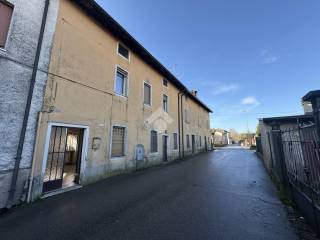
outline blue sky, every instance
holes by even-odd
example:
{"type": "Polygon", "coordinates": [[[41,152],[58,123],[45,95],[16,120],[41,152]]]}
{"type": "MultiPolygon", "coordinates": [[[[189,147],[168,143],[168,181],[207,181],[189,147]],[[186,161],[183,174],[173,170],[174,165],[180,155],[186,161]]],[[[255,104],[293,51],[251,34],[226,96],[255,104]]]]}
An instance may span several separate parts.
{"type": "Polygon", "coordinates": [[[200,99],[207,103],[214,111],[211,117],[211,127],[218,127],[227,129],[234,128],[240,131],[246,131],[248,126],[251,131],[255,130],[258,118],[272,116],[301,114],[302,110],[300,99],[308,91],[320,88],[320,0],[187,0],[163,0],[159,1],[141,0],[98,0],[96,1],[163,64],[189,88],[198,90],[200,99]]]}

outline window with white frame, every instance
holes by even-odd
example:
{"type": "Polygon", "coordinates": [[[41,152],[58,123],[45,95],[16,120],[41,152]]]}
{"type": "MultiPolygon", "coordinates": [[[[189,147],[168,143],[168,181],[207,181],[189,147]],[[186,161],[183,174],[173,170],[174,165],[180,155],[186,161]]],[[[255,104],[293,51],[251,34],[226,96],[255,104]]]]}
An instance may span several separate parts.
{"type": "Polygon", "coordinates": [[[150,147],[150,151],[151,153],[155,153],[158,152],[158,135],[157,131],[152,130],[151,132],[150,147]]]}
{"type": "Polygon", "coordinates": [[[122,69],[118,67],[117,67],[115,87],[115,93],[123,96],[127,96],[128,78],[128,73],[122,69]]]}
{"type": "Polygon", "coordinates": [[[151,106],[151,85],[149,83],[145,82],[144,83],[144,104],[151,106]]]}
{"type": "Polygon", "coordinates": [[[119,54],[123,57],[127,59],[129,59],[129,51],[123,44],[119,43],[118,44],[118,54],[119,54]]]}
{"type": "Polygon", "coordinates": [[[114,125],[112,132],[112,142],[111,157],[121,157],[125,156],[125,127],[115,126],[114,125]]]}
{"type": "Polygon", "coordinates": [[[177,133],[173,133],[173,149],[176,150],[178,149],[178,134],[177,133]]]}
{"type": "Polygon", "coordinates": [[[4,48],[6,43],[7,38],[10,26],[13,13],[13,5],[10,4],[5,1],[0,1],[0,48],[4,48]]]}
{"type": "Polygon", "coordinates": [[[163,110],[166,112],[168,112],[168,96],[164,94],[163,95],[163,110]]]}

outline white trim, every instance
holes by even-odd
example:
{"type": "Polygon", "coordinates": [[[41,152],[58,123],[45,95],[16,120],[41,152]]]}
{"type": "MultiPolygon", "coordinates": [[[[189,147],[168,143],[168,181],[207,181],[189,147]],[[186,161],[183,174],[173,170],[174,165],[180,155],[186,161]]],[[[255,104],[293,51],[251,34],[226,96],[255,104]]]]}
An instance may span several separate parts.
{"type": "Polygon", "coordinates": [[[118,55],[126,60],[130,62],[131,58],[131,54],[130,50],[126,45],[119,41],[117,43],[117,47],[116,51],[117,55],[118,55]],[[119,53],[119,46],[120,44],[125,48],[128,50],[128,58],[125,57],[119,53]]]}
{"type": "Polygon", "coordinates": [[[162,100],[162,107],[163,111],[166,111],[164,112],[169,113],[169,96],[167,94],[163,93],[162,100]],[[168,109],[164,110],[163,105],[163,97],[166,96],[167,98],[167,108],[168,109]]]}
{"type": "Polygon", "coordinates": [[[152,84],[148,81],[143,81],[143,102],[144,106],[148,107],[152,107],[152,93],[153,95],[152,88],[152,84]],[[144,87],[145,83],[147,85],[149,85],[150,89],[150,105],[145,103],[144,100],[144,87]]]}
{"type": "MultiPolygon", "coordinates": [[[[49,122],[48,125],[47,129],[47,133],[45,142],[43,158],[42,165],[42,169],[41,173],[43,178],[45,174],[48,157],[49,146],[50,142],[52,127],[59,127],[74,128],[83,129],[84,131],[83,136],[83,140],[81,158],[80,173],[79,184],[81,184],[81,174],[84,173],[86,166],[88,148],[89,138],[89,127],[84,125],[71,124],[54,122],[49,122]]],[[[42,182],[43,184],[43,179],[42,182]]]]}
{"type": "Polygon", "coordinates": [[[123,97],[128,98],[129,94],[129,72],[121,67],[122,66],[116,65],[115,66],[114,84],[114,94],[118,96],[122,96],[123,97]],[[126,75],[126,82],[124,83],[125,91],[125,95],[117,93],[116,90],[117,74],[118,70],[123,71],[126,75]]]}
{"type": "Polygon", "coordinates": [[[127,137],[128,135],[127,130],[128,132],[127,127],[126,125],[118,124],[112,124],[111,127],[110,135],[109,150],[109,159],[112,160],[125,160],[127,156],[127,137]],[[124,156],[116,157],[112,157],[112,144],[113,132],[113,128],[115,127],[121,127],[125,129],[124,140],[124,156]]]}
{"type": "Polygon", "coordinates": [[[8,6],[12,7],[12,14],[9,27],[6,38],[5,42],[4,47],[0,47],[0,50],[4,52],[8,51],[6,49],[9,39],[9,35],[10,36],[12,32],[13,22],[15,14],[15,10],[16,6],[13,3],[6,1],[3,3],[5,4],[10,5],[8,6]]]}

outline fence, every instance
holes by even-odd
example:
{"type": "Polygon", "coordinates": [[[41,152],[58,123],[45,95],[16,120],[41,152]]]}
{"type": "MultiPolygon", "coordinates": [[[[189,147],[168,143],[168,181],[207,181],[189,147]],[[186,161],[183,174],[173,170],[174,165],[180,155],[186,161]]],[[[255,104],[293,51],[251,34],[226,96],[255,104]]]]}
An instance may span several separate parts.
{"type": "Polygon", "coordinates": [[[312,125],[302,126],[299,125],[294,129],[282,131],[278,130],[274,130],[269,133],[269,140],[272,159],[272,171],[278,178],[291,197],[298,207],[304,214],[309,223],[320,233],[320,151],[320,143],[316,127],[313,123],[312,125]]]}

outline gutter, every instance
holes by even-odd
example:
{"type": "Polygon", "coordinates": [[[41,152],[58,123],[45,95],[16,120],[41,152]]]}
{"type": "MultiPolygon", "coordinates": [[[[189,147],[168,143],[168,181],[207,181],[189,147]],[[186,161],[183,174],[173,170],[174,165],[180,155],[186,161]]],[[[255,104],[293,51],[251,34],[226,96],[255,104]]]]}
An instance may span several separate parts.
{"type": "Polygon", "coordinates": [[[23,148],[29,116],[30,114],[31,105],[36,79],[40,56],[43,39],[48,13],[49,4],[50,0],[46,0],[45,3],[42,20],[38,41],[35,58],[29,89],[26,106],[21,130],[20,135],[15,161],[12,177],[9,194],[7,201],[6,207],[10,209],[13,204],[17,181],[23,148]]]}

